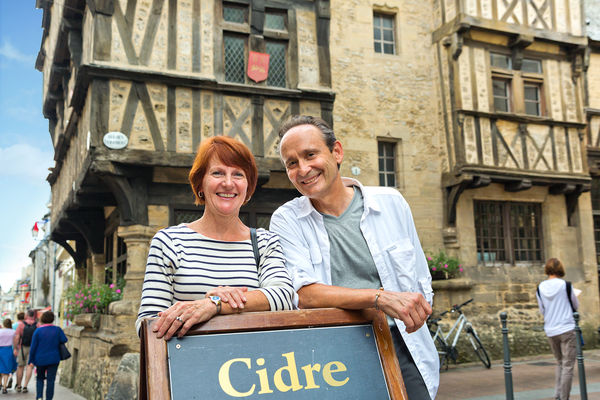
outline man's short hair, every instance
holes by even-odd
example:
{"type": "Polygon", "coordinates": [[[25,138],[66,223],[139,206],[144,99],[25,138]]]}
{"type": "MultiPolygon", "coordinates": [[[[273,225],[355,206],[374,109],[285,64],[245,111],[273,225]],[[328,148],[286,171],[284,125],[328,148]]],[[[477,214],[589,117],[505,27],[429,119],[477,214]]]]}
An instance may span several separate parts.
{"type": "Polygon", "coordinates": [[[559,277],[564,277],[565,275],[565,271],[563,263],[558,259],[556,258],[551,258],[546,262],[545,267],[545,274],[549,276],[552,275],[559,277]]]}
{"type": "Polygon", "coordinates": [[[35,316],[35,311],[31,309],[27,311],[27,316],[31,318],[34,318],[35,316]]]}
{"type": "Polygon", "coordinates": [[[24,320],[25,316],[25,313],[23,312],[19,312],[17,315],[17,320],[22,321],[20,320],[24,320]]]}
{"type": "Polygon", "coordinates": [[[325,142],[330,151],[333,151],[334,145],[337,139],[336,138],[333,130],[326,121],[318,117],[303,115],[293,115],[286,120],[280,127],[278,133],[280,140],[291,129],[297,126],[304,125],[313,125],[321,131],[325,142]]]}

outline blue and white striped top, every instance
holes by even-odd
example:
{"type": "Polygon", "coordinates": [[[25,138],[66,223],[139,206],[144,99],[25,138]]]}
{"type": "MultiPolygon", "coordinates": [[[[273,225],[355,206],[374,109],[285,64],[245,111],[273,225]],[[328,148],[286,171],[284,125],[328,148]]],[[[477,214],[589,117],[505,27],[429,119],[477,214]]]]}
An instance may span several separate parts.
{"type": "Polygon", "coordinates": [[[246,287],[250,290],[257,289],[264,293],[272,310],[292,310],[294,291],[289,273],[284,265],[284,260],[278,236],[274,233],[258,228],[257,237],[261,265],[257,268],[250,240],[228,242],[209,238],[191,229],[184,224],[161,229],[152,239],[149,252],[136,328],[139,332],[142,318],[156,315],[159,311],[164,311],[177,301],[191,301],[204,298],[206,292],[219,286],[246,287]]]}

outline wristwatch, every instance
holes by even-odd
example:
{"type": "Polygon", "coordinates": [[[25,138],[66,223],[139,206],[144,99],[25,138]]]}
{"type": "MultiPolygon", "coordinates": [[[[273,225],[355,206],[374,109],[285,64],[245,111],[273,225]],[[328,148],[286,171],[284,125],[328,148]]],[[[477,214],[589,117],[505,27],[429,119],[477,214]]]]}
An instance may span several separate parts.
{"type": "Polygon", "coordinates": [[[208,296],[209,299],[216,305],[217,309],[217,314],[220,314],[221,308],[221,298],[218,296],[208,296]]]}

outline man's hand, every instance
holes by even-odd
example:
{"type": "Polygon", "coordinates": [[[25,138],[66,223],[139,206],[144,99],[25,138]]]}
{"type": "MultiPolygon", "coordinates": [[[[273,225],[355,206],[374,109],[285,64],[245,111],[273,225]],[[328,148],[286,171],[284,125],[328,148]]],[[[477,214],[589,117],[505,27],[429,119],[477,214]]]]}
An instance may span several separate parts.
{"type": "Polygon", "coordinates": [[[407,333],[412,333],[419,329],[425,322],[427,318],[432,312],[432,308],[421,293],[384,291],[379,291],[379,296],[377,300],[377,304],[378,308],[391,317],[401,320],[405,324],[407,333]]]}

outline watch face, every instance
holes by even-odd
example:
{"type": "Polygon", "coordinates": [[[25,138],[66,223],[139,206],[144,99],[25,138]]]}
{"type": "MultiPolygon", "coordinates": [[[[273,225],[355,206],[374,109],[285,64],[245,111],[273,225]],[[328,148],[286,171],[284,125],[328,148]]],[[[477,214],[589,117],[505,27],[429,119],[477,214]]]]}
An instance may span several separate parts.
{"type": "Polygon", "coordinates": [[[222,299],[218,296],[210,296],[210,299],[214,302],[220,302],[221,300],[222,299]]]}

